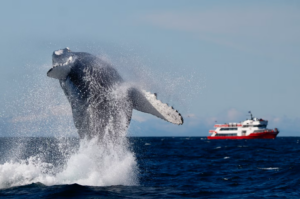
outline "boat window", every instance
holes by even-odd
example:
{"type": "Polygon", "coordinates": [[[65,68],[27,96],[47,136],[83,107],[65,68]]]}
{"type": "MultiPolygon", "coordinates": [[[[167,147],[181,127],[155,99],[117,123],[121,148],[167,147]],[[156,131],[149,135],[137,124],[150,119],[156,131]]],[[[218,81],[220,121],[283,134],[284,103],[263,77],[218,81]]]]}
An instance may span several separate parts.
{"type": "Polygon", "coordinates": [[[236,128],[222,128],[219,130],[224,131],[234,131],[238,129],[236,128]]]}
{"type": "Polygon", "coordinates": [[[266,132],[268,130],[262,129],[260,130],[256,130],[253,132],[266,132]]]}
{"type": "Polygon", "coordinates": [[[217,134],[214,136],[237,136],[237,134],[217,134]]]}
{"type": "Polygon", "coordinates": [[[266,128],[266,125],[244,125],[243,128],[252,127],[257,127],[266,128]]]}
{"type": "Polygon", "coordinates": [[[254,127],[257,127],[266,128],[266,125],[254,125],[254,127]]]}

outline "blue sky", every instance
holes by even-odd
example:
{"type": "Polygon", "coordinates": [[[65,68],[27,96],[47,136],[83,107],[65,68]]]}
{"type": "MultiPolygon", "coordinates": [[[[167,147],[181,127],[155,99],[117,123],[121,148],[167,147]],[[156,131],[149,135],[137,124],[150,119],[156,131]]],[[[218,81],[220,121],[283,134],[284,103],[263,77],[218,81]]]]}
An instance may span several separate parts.
{"type": "Polygon", "coordinates": [[[64,122],[70,124],[68,119],[62,121],[61,116],[70,118],[69,109],[63,107],[66,102],[57,82],[46,77],[46,72],[51,66],[51,55],[53,51],[67,46],[76,51],[85,51],[102,56],[115,65],[128,80],[138,82],[153,92],[157,92],[160,99],[171,104],[183,114],[186,123],[182,126],[175,126],[148,115],[135,112],[129,133],[133,135],[147,136],[188,136],[192,135],[205,136],[216,120],[221,123],[230,122],[237,122],[245,120],[250,109],[255,115],[269,120],[269,128],[279,127],[282,136],[300,136],[299,102],[300,98],[299,84],[300,44],[300,1],[149,1],[129,1],[3,1],[0,5],[1,36],[0,41],[1,66],[0,81],[2,111],[0,108],[2,135],[11,135],[19,129],[19,135],[31,135],[27,131],[50,135],[54,134],[58,126],[64,126],[64,122]],[[60,124],[54,121],[60,118],[60,124]]]}

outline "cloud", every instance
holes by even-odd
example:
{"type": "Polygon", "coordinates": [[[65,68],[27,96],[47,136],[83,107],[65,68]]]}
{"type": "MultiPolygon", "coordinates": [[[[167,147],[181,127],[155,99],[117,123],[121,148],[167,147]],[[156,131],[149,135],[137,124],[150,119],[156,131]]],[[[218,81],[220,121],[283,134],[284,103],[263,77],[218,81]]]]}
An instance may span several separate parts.
{"type": "Polygon", "coordinates": [[[235,109],[229,109],[227,112],[227,117],[226,119],[230,120],[228,121],[240,120],[242,116],[243,115],[245,115],[239,111],[235,109]]]}
{"type": "Polygon", "coordinates": [[[41,114],[37,115],[33,115],[19,116],[13,117],[11,120],[12,123],[27,122],[40,121],[45,119],[49,117],[48,116],[47,114],[41,114]]]}
{"type": "MultiPolygon", "coordinates": [[[[217,122],[218,124],[242,122],[247,118],[250,118],[248,111],[231,108],[220,112],[214,115],[208,116],[200,116],[194,113],[189,113],[184,115],[184,124],[179,126],[169,123],[157,118],[150,116],[145,120],[141,122],[134,122],[130,125],[133,133],[133,135],[140,136],[204,136],[208,136],[208,131],[215,128],[213,127],[217,122]]],[[[300,119],[298,118],[281,117],[275,116],[266,116],[254,115],[269,121],[268,128],[272,129],[277,128],[280,130],[279,136],[299,136],[300,134],[300,125],[300,119]]]]}
{"type": "Polygon", "coordinates": [[[35,122],[44,120],[48,118],[53,117],[60,116],[58,117],[70,116],[73,114],[69,105],[58,105],[56,106],[51,107],[47,113],[41,113],[39,112],[32,114],[17,116],[13,117],[11,120],[12,123],[25,122],[35,122]]]}
{"type": "Polygon", "coordinates": [[[132,116],[132,120],[134,120],[140,122],[140,123],[143,122],[147,121],[147,118],[140,115],[134,114],[132,116]]]}
{"type": "Polygon", "coordinates": [[[299,23],[300,18],[299,9],[288,7],[282,7],[278,8],[274,7],[265,7],[259,8],[251,7],[244,7],[226,8],[216,7],[207,11],[194,11],[168,12],[149,14],[144,17],[144,21],[163,28],[200,33],[206,33],[216,35],[220,34],[236,36],[244,35],[242,36],[263,37],[266,39],[274,38],[284,40],[296,39],[300,41],[298,36],[300,32],[299,23]],[[282,33],[285,33],[285,37],[280,37],[282,33]],[[268,35],[268,37],[264,36],[268,35]]]}
{"type": "Polygon", "coordinates": [[[184,117],[191,118],[195,118],[197,116],[193,113],[190,113],[188,114],[184,117]]]}
{"type": "Polygon", "coordinates": [[[216,6],[208,10],[192,10],[170,11],[151,13],[142,17],[143,22],[163,29],[186,32],[199,39],[220,45],[247,52],[271,55],[275,53],[282,56],[286,60],[290,59],[283,56],[290,56],[294,60],[294,49],[290,45],[300,44],[300,14],[300,10],[294,7],[284,5],[280,6],[271,5],[269,6],[240,6],[224,7],[216,6]]]}
{"type": "MultiPolygon", "coordinates": [[[[133,114],[133,119],[130,125],[129,135],[138,136],[208,136],[208,131],[214,128],[214,124],[218,123],[220,124],[224,123],[244,121],[248,115],[247,111],[231,108],[210,116],[206,115],[200,116],[194,113],[189,113],[184,116],[184,125],[175,125],[167,122],[160,119],[144,113],[133,114]]],[[[36,136],[47,135],[52,136],[57,134],[67,136],[65,135],[77,136],[76,130],[73,124],[72,118],[66,115],[41,115],[30,115],[11,118],[0,118],[0,126],[2,130],[2,134],[6,136],[11,136],[15,135],[20,136],[36,136]]],[[[274,116],[265,116],[256,115],[269,121],[268,128],[272,129],[277,128],[280,130],[279,136],[300,136],[300,118],[291,118],[286,116],[282,117],[274,116]]]]}
{"type": "Polygon", "coordinates": [[[152,119],[153,119],[154,116],[141,112],[133,110],[132,119],[133,120],[138,122],[141,123],[148,121],[152,119]]]}

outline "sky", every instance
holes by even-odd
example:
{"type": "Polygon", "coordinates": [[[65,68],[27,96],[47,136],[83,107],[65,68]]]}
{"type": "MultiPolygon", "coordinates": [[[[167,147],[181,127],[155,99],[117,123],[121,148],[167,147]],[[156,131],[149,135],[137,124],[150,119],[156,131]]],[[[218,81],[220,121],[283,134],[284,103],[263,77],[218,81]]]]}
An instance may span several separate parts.
{"type": "Polygon", "coordinates": [[[167,123],[152,116],[135,111],[129,130],[129,135],[138,136],[206,136],[215,123],[241,122],[247,118],[250,110],[256,117],[268,119],[270,128],[279,128],[281,136],[300,136],[300,124],[299,109],[300,93],[299,89],[300,59],[300,1],[255,1],[192,1],[169,0],[137,1],[99,1],[13,1],[0,2],[0,21],[1,27],[0,48],[1,60],[0,87],[1,93],[0,136],[53,136],[58,130],[64,132],[66,125],[74,135],[70,110],[57,81],[47,78],[46,73],[51,66],[51,55],[54,50],[68,47],[72,50],[88,52],[100,56],[113,64],[127,81],[136,81],[152,92],[156,92],[161,100],[174,106],[184,117],[184,125],[178,126],[167,123]]]}

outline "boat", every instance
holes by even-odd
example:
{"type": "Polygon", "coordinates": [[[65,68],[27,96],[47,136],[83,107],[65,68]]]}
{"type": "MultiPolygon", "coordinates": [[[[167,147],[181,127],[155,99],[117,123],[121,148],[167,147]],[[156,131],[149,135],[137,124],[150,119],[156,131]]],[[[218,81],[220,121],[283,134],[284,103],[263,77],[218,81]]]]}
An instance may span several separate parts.
{"type": "Polygon", "coordinates": [[[268,121],[260,118],[254,118],[251,112],[249,111],[250,115],[250,119],[247,119],[243,122],[238,123],[218,124],[217,124],[213,126],[217,129],[213,130],[208,130],[211,135],[207,137],[207,138],[211,140],[226,139],[275,139],[278,134],[279,134],[279,130],[277,128],[273,129],[267,129],[268,121]]]}

